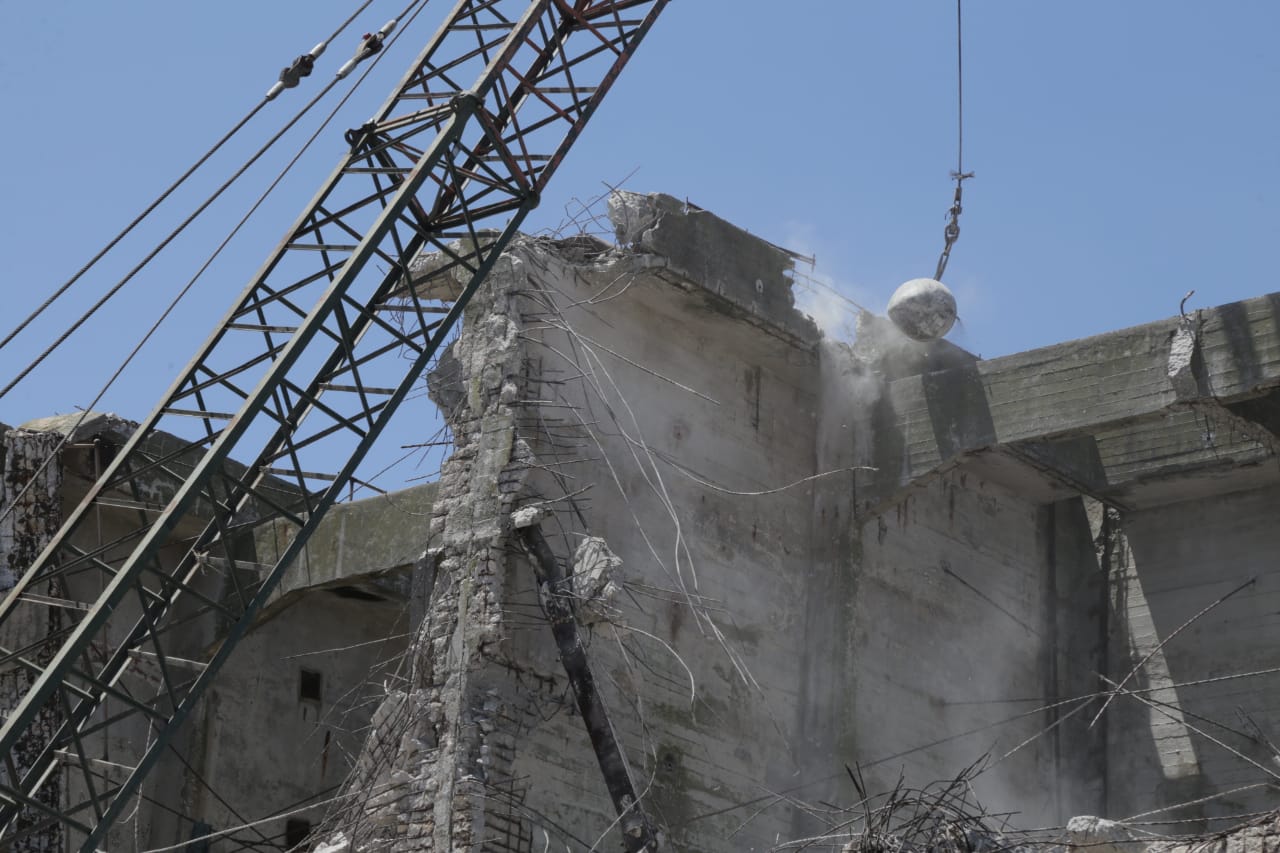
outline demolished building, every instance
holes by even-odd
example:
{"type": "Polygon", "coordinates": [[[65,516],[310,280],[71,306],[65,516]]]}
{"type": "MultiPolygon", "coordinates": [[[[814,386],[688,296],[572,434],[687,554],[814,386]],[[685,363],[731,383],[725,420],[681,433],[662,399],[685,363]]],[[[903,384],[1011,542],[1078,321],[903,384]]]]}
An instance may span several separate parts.
{"type": "MultiPolygon", "coordinates": [[[[618,240],[523,238],[504,256],[468,307],[463,330],[427,381],[454,438],[438,483],[337,507],[230,664],[116,840],[120,850],[199,844],[211,850],[318,844],[329,850],[459,850],[522,853],[546,849],[619,849],[618,809],[546,612],[549,592],[572,599],[575,628],[637,803],[667,850],[841,849],[859,833],[845,809],[867,791],[953,778],[980,761],[967,785],[1015,827],[1064,827],[1076,814],[1141,819],[1157,829],[1207,833],[1234,816],[1274,809],[1278,757],[1270,732],[1279,724],[1274,506],[1280,489],[1274,442],[1280,427],[1280,297],[1265,297],[1003,358],[982,360],[950,344],[910,342],[877,317],[862,316],[853,345],[827,339],[794,304],[792,255],[670,196],[615,193],[609,205],[618,240]]],[[[80,422],[32,503],[11,514],[0,534],[0,569],[18,570],[128,425],[102,417],[80,422]]],[[[74,421],[63,418],[5,432],[3,503],[11,500],[74,421]]],[[[284,533],[266,511],[234,563],[209,572],[254,571],[284,533]]],[[[455,270],[424,256],[410,284],[422,297],[453,295],[455,270]]],[[[108,773],[146,733],[106,731],[91,742],[108,773]]],[[[191,666],[219,642],[216,620],[192,622],[191,666]]],[[[0,704],[15,694],[21,671],[0,672],[0,704]]],[[[68,589],[48,591],[48,614],[78,598],[68,589]]]]}

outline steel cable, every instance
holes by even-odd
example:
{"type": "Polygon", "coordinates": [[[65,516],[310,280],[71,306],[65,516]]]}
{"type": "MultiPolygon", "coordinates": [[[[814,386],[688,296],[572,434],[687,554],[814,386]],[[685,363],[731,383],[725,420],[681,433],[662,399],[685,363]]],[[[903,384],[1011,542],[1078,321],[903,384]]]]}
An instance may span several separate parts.
{"type": "MultiPolygon", "coordinates": [[[[305,152],[333,120],[339,111],[366,80],[369,74],[387,52],[383,51],[373,58],[364,72],[285,167],[280,172],[192,277],[172,300],[109,378],[89,404],[82,408],[79,417],[28,480],[27,484],[4,507],[0,507],[0,522],[11,514],[19,502],[37,483],[37,478],[57,458],[59,453],[150,339],[240,230],[297,163],[305,152]]],[[[405,26],[388,40],[388,48],[401,36],[426,5],[427,0],[412,0],[400,17],[405,21],[405,26]]]]}
{"type": "Polygon", "coordinates": [[[953,245],[958,239],[960,232],[958,221],[962,211],[962,193],[964,180],[972,178],[975,174],[963,172],[963,65],[962,42],[962,0],[956,0],[957,113],[957,168],[951,175],[956,183],[952,206],[948,212],[949,220],[944,230],[944,246],[935,271],[934,280],[940,282],[946,268],[953,245]]]}
{"type": "MultiPolygon", "coordinates": [[[[188,168],[117,234],[113,237],[73,275],[60,286],[0,341],[1,351],[33,322],[129,234],[261,111],[271,98],[264,96],[253,108],[234,125],[188,168]]],[[[364,0],[361,6],[351,15],[326,39],[321,44],[326,45],[343,32],[373,0],[364,0]]]]}
{"type": "Polygon", "coordinates": [[[175,239],[236,181],[333,88],[340,81],[336,78],[331,81],[226,180],[122,278],[82,314],[33,360],[0,390],[0,398],[4,397],[59,347],[175,239]]]}
{"type": "Polygon", "coordinates": [[[59,287],[0,341],[0,350],[6,346],[68,290],[88,271],[161,204],[215,153],[266,106],[267,100],[263,98],[191,166],[158,196],[122,230],[118,233],[72,276],[59,287]]]}

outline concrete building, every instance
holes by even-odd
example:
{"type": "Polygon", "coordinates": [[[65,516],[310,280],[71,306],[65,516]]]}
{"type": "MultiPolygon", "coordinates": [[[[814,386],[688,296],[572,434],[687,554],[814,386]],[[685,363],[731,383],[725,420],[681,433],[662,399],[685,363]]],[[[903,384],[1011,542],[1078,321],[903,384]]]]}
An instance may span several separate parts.
{"type": "MultiPolygon", "coordinates": [[[[1079,814],[1208,833],[1232,815],[1275,809],[1280,711],[1275,508],[1280,489],[1274,442],[1280,426],[1280,297],[1266,297],[1000,359],[981,360],[948,343],[918,344],[865,315],[852,345],[826,339],[794,305],[791,255],[673,197],[617,193],[609,203],[618,245],[587,237],[523,240],[498,264],[428,382],[456,445],[436,485],[338,507],[206,703],[206,711],[147,795],[162,801],[121,832],[119,849],[158,847],[262,819],[263,840],[239,830],[209,840],[214,851],[302,838],[324,850],[462,850],[492,853],[619,848],[615,763],[603,771],[564,666],[567,653],[544,613],[553,595],[532,543],[542,539],[569,580],[578,640],[638,801],[669,849],[688,851],[840,850],[860,834],[854,777],[870,792],[964,777],[990,812],[1013,812],[1012,827],[1062,827],[1079,814]]],[[[49,520],[86,472],[89,432],[70,443],[42,504],[12,515],[49,520]]],[[[46,451],[55,423],[6,433],[6,479],[46,451]]],[[[408,284],[427,296],[447,296],[459,285],[428,256],[408,284]]],[[[0,532],[0,555],[18,567],[30,545],[0,532]]],[[[277,526],[267,519],[252,535],[255,554],[276,547],[277,526]]]]}
{"type": "MultiPolygon", "coordinates": [[[[335,509],[300,561],[291,566],[275,595],[172,749],[143,786],[141,806],[111,834],[109,850],[129,850],[169,844],[288,812],[287,816],[234,832],[216,849],[275,848],[302,840],[351,769],[384,678],[391,676],[406,645],[411,567],[424,550],[419,526],[402,522],[428,513],[436,487],[429,484],[396,493],[347,503],[335,509]]],[[[12,587],[14,574],[30,563],[136,424],[108,415],[43,418],[0,433],[0,506],[34,483],[15,511],[0,519],[0,590],[12,587]],[[42,464],[57,450],[53,465],[42,464]]],[[[64,612],[97,593],[84,575],[72,575],[18,615],[43,617],[9,629],[0,646],[18,649],[63,627],[64,612]]],[[[147,732],[116,723],[84,740],[106,784],[130,767],[147,732]]],[[[111,543],[133,528],[146,503],[122,497],[74,544],[83,551],[113,554],[111,543]]],[[[185,658],[168,657],[168,667],[199,667],[221,641],[225,627],[214,614],[206,612],[180,623],[185,658]]],[[[236,569],[249,584],[261,561],[274,558],[284,527],[268,520],[254,529],[236,569]]],[[[142,649],[118,688],[133,697],[159,697],[162,693],[156,656],[142,649]]],[[[10,661],[0,667],[0,709],[10,710],[29,682],[28,674],[10,661]]],[[[79,849],[76,840],[52,830],[15,844],[14,850],[79,849]]],[[[229,593],[225,565],[211,566],[199,591],[214,600],[229,593]]],[[[59,775],[45,793],[79,800],[66,786],[76,783],[59,775]]],[[[133,625],[137,608],[125,606],[112,619],[120,632],[133,625]]],[[[198,516],[185,524],[178,537],[200,529],[198,516]]]]}

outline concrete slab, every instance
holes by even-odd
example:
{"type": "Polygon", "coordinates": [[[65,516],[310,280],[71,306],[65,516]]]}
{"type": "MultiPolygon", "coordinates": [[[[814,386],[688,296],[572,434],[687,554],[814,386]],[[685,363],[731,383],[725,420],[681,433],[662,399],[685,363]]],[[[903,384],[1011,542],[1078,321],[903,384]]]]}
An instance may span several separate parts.
{"type": "Polygon", "coordinates": [[[661,261],[658,265],[688,282],[698,285],[753,317],[758,318],[801,340],[816,342],[821,334],[811,319],[795,309],[790,276],[794,261],[792,254],[696,206],[664,194],[644,195],[618,190],[609,196],[609,216],[615,227],[619,245],[661,261]]]}
{"type": "Polygon", "coordinates": [[[1194,397],[1175,387],[1169,375],[1171,348],[1180,317],[1010,356],[898,378],[889,383],[888,397],[903,444],[902,483],[917,478],[962,454],[995,446],[1021,446],[1024,454],[1084,489],[1117,497],[1136,480],[1159,473],[1177,473],[1224,459],[1253,463],[1270,452],[1247,427],[1246,420],[1266,425],[1271,409],[1263,404],[1280,380],[1280,295],[1270,295],[1201,311],[1196,317],[1197,342],[1194,397]]]}

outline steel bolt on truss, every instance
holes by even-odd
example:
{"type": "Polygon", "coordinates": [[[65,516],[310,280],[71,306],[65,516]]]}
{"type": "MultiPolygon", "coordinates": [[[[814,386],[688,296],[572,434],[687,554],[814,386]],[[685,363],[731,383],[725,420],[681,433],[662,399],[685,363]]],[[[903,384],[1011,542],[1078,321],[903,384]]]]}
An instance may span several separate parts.
{"type": "Polygon", "coordinates": [[[460,0],[375,119],[347,135],[352,148],[164,398],[116,456],[45,550],[0,604],[0,631],[55,578],[70,586],[100,580],[102,594],[65,612],[72,627],[48,641],[49,649],[0,648],[0,665],[28,669],[34,682],[0,731],[0,848],[19,838],[15,820],[20,813],[44,815],[26,835],[55,822],[95,850],[230,653],[397,408],[439,350],[462,312],[667,0],[460,0]],[[292,540],[271,566],[239,559],[235,538],[267,518],[283,518],[296,529],[292,540]],[[124,725],[144,744],[121,780],[105,775],[90,752],[93,738],[124,725]],[[440,252],[462,289],[444,299],[409,286],[409,262],[425,249],[440,252]],[[105,505],[137,513],[137,527],[106,544],[87,548],[75,534],[105,505]],[[174,629],[208,616],[221,623],[221,638],[203,666],[190,666],[191,642],[174,629]],[[51,710],[62,723],[24,768],[15,764],[13,747],[51,710]],[[51,809],[37,795],[60,764],[64,772],[63,808],[51,809]],[[195,517],[203,528],[193,537],[177,528],[195,517]],[[159,681],[137,677],[143,659],[159,681]],[[506,217],[494,231],[480,226],[506,217]]]}

